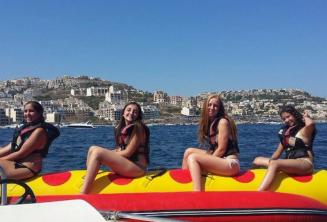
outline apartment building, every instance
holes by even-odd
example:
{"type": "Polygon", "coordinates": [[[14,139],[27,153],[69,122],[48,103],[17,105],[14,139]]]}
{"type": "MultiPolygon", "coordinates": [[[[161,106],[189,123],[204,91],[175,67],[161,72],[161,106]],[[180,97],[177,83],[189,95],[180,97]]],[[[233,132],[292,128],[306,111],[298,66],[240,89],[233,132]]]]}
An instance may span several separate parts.
{"type": "Polygon", "coordinates": [[[126,103],[127,101],[127,97],[123,91],[119,90],[115,90],[113,86],[111,86],[110,85],[109,90],[105,95],[105,101],[109,101],[107,102],[114,104],[119,104],[126,103]]]}
{"type": "Polygon", "coordinates": [[[170,104],[177,106],[181,106],[183,101],[183,97],[179,96],[170,96],[170,104]]]}
{"type": "Polygon", "coordinates": [[[108,87],[97,87],[91,86],[93,87],[86,88],[86,96],[105,96],[109,91],[108,87]]]}
{"type": "Polygon", "coordinates": [[[80,88],[78,89],[71,89],[70,94],[73,96],[86,96],[87,93],[85,88],[80,88]]]}
{"type": "Polygon", "coordinates": [[[183,107],[181,111],[181,114],[185,116],[195,116],[196,114],[196,108],[194,107],[183,107]]]}
{"type": "Polygon", "coordinates": [[[169,99],[167,98],[169,98],[167,94],[168,93],[166,93],[162,91],[155,91],[153,95],[153,99],[154,103],[163,104],[163,103],[167,103],[169,99]]]}
{"type": "Polygon", "coordinates": [[[141,106],[141,107],[143,114],[143,118],[146,119],[156,119],[160,117],[160,111],[156,106],[152,105],[148,105],[146,106],[141,106]]]}
{"type": "Polygon", "coordinates": [[[9,124],[9,120],[8,116],[7,116],[5,111],[4,109],[0,109],[0,125],[7,125],[9,124]]]}
{"type": "Polygon", "coordinates": [[[5,115],[9,118],[11,123],[20,123],[22,122],[24,118],[24,114],[22,109],[18,108],[6,108],[5,111],[5,115]]]}

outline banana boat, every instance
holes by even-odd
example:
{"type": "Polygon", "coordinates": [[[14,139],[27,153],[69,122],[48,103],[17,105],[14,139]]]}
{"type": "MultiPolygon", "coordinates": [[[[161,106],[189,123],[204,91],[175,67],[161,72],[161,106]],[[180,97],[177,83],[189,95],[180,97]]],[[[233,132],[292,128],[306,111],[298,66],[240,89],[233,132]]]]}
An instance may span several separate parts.
{"type": "MultiPolygon", "coordinates": [[[[95,180],[90,194],[84,195],[79,194],[86,172],[85,170],[76,170],[44,174],[25,181],[27,186],[31,188],[36,197],[37,202],[43,202],[78,199],[86,200],[97,209],[103,211],[115,211],[132,212],[140,214],[194,221],[238,221],[241,217],[242,221],[246,218],[250,221],[261,219],[268,221],[288,221],[292,218],[297,221],[327,220],[327,170],[317,170],[312,175],[300,176],[288,175],[281,172],[277,174],[270,191],[262,192],[256,192],[264,176],[266,169],[254,169],[243,171],[239,175],[232,177],[219,176],[210,174],[202,176],[205,187],[205,192],[193,192],[191,176],[188,170],[178,169],[159,169],[150,171],[144,177],[134,178],[123,177],[109,171],[99,171],[95,180]]],[[[25,189],[16,184],[7,184],[8,197],[14,198],[22,195],[25,189]]]]}

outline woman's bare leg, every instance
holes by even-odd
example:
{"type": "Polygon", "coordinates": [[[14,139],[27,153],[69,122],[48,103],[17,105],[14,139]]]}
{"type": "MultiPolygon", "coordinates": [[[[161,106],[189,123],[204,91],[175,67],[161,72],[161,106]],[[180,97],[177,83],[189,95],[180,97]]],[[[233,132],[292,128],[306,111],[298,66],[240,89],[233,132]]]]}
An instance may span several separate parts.
{"type": "Polygon", "coordinates": [[[207,154],[193,153],[188,158],[188,164],[192,179],[193,183],[193,190],[196,191],[203,191],[204,189],[202,186],[202,177],[201,175],[203,171],[225,176],[231,176],[235,175],[239,173],[239,165],[237,164],[235,165],[230,163],[230,159],[225,159],[221,158],[211,155],[207,154]]]}
{"type": "Polygon", "coordinates": [[[87,171],[84,183],[80,192],[84,194],[89,193],[93,182],[102,164],[107,166],[114,172],[123,176],[130,177],[138,177],[144,175],[144,170],[126,158],[119,155],[114,151],[99,147],[91,146],[88,154],[87,167],[87,171]]]}
{"type": "Polygon", "coordinates": [[[84,194],[89,193],[90,190],[93,182],[95,179],[97,172],[98,172],[101,165],[101,163],[97,155],[95,154],[98,149],[103,149],[103,148],[95,146],[91,146],[89,149],[87,157],[86,166],[87,164],[87,170],[83,185],[81,189],[81,193],[84,194]]]}
{"type": "Polygon", "coordinates": [[[256,157],[252,163],[253,167],[268,167],[270,159],[271,158],[263,157],[256,157]]]}
{"type": "Polygon", "coordinates": [[[33,176],[33,174],[29,169],[25,168],[15,168],[15,162],[6,160],[0,160],[0,165],[4,172],[7,178],[20,180],[21,179],[25,179],[29,178],[33,176]]]}
{"type": "Polygon", "coordinates": [[[206,152],[207,151],[197,148],[187,148],[184,153],[182,164],[182,169],[189,169],[188,164],[188,160],[187,160],[189,156],[193,153],[201,153],[205,154],[206,152]]]}
{"type": "Polygon", "coordinates": [[[258,187],[258,191],[265,191],[269,189],[272,184],[277,172],[282,171],[288,173],[300,175],[304,175],[309,173],[312,172],[312,165],[300,159],[280,159],[276,160],[270,160],[269,165],[263,180],[259,188],[258,187]]]}

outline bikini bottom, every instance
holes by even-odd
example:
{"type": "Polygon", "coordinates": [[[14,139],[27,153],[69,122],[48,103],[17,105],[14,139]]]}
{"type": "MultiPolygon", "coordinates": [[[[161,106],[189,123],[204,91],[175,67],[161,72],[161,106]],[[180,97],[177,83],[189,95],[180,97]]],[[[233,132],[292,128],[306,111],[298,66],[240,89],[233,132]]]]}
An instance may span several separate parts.
{"type": "Polygon", "coordinates": [[[224,158],[226,161],[227,159],[230,169],[234,169],[232,168],[237,167],[240,171],[240,161],[238,159],[228,158],[224,158]]]}
{"type": "Polygon", "coordinates": [[[34,176],[38,175],[41,171],[42,170],[36,171],[35,171],[29,167],[20,162],[15,162],[15,169],[24,168],[28,169],[33,175],[34,176]]]}
{"type": "Polygon", "coordinates": [[[307,167],[309,164],[309,166],[313,171],[314,167],[314,163],[308,158],[298,158],[295,160],[300,160],[302,162],[302,166],[305,167],[307,167]]]}

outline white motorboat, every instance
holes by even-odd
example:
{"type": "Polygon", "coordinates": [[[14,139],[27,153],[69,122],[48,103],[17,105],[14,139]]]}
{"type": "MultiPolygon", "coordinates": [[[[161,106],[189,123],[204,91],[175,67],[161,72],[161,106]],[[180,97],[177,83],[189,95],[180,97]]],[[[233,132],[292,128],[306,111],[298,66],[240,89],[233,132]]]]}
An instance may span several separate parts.
{"type": "Polygon", "coordinates": [[[38,222],[55,222],[59,221],[82,222],[104,222],[106,221],[100,213],[94,208],[90,204],[83,200],[67,200],[65,201],[59,201],[44,203],[23,204],[15,205],[6,205],[0,207],[0,213],[2,220],[8,222],[24,221],[31,222],[29,221],[38,222]]]}
{"type": "Polygon", "coordinates": [[[88,121],[89,122],[81,123],[72,123],[67,125],[67,127],[76,128],[95,128],[93,124],[92,123],[88,121]]]}

